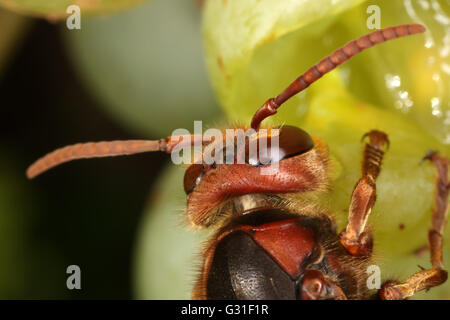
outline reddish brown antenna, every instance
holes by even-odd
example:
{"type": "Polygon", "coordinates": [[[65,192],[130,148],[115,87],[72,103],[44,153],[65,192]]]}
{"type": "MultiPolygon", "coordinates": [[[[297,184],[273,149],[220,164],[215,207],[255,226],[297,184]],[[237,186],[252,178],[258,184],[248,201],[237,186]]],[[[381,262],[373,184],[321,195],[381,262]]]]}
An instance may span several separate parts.
{"type": "Polygon", "coordinates": [[[185,136],[172,136],[159,140],[134,140],[118,141],[81,143],[64,147],[56,150],[40,158],[29,167],[26,172],[26,176],[31,179],[48,170],[63,163],[78,159],[82,159],[126,155],[148,152],[159,151],[170,153],[175,147],[180,148],[198,143],[207,138],[206,136],[198,135],[187,135],[185,136]]]}
{"type": "Polygon", "coordinates": [[[276,97],[268,100],[257,110],[252,119],[251,123],[251,127],[256,130],[259,128],[261,122],[266,118],[273,115],[282,104],[290,98],[306,88],[325,74],[329,72],[349,59],[360,52],[373,46],[393,39],[423,32],[426,30],[424,26],[419,24],[405,24],[377,30],[348,43],[334,52],[329,56],[323,59],[318,63],[310,68],[293,82],[280,94],[276,97]]]}

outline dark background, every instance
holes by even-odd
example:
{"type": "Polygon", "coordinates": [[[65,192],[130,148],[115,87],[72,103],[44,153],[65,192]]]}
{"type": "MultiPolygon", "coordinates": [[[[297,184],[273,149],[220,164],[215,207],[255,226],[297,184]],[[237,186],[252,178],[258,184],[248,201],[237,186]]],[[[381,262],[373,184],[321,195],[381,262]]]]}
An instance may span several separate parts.
{"type": "Polygon", "coordinates": [[[27,199],[15,199],[19,202],[26,202],[22,217],[27,230],[23,255],[34,253],[32,261],[24,260],[23,290],[17,297],[13,292],[2,298],[46,298],[117,299],[132,298],[131,275],[131,258],[137,226],[154,179],[168,159],[167,155],[154,153],[125,157],[74,162],[62,166],[31,181],[26,181],[25,174],[26,167],[45,153],[59,147],[78,142],[125,139],[142,139],[123,130],[100,112],[99,104],[85,89],[76,77],[59,34],[57,26],[42,20],[36,20],[11,59],[0,81],[0,94],[2,101],[0,112],[0,134],[5,148],[23,172],[23,181],[19,182],[31,196],[27,199]],[[79,265],[82,271],[82,290],[67,290],[66,285],[66,267],[72,264],[79,265]]]}

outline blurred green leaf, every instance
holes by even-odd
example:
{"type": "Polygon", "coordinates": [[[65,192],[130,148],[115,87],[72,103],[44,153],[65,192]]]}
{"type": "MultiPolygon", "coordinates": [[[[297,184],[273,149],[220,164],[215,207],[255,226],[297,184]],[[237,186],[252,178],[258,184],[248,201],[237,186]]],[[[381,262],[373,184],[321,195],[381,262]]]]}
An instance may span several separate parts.
{"type": "Polygon", "coordinates": [[[22,298],[28,285],[29,278],[30,273],[27,267],[32,251],[29,244],[28,237],[29,227],[30,223],[28,214],[29,204],[25,199],[30,199],[30,189],[24,185],[25,180],[21,172],[17,170],[14,159],[1,147],[0,154],[0,167],[3,169],[0,173],[0,259],[1,263],[0,268],[0,299],[15,299],[22,298]]]}
{"type": "Polygon", "coordinates": [[[0,28],[2,31],[2,37],[0,37],[0,74],[7,63],[15,48],[25,33],[27,29],[30,22],[29,20],[23,17],[5,10],[0,9],[0,28]]]}
{"type": "Polygon", "coordinates": [[[177,0],[173,1],[157,0],[118,15],[85,20],[81,31],[69,31],[64,29],[69,51],[77,69],[84,82],[101,101],[106,110],[119,122],[134,130],[138,130],[145,135],[168,136],[175,128],[185,128],[192,130],[193,120],[210,120],[220,112],[218,108],[208,81],[201,48],[200,12],[194,1],[177,0]]]}
{"type": "Polygon", "coordinates": [[[69,0],[0,0],[0,5],[19,13],[35,16],[40,16],[52,19],[63,19],[69,15],[65,12],[70,5],[78,5],[80,8],[82,13],[102,13],[120,10],[130,7],[142,2],[144,0],[99,0],[95,1],[85,0],[75,0],[77,1],[69,0]]]}

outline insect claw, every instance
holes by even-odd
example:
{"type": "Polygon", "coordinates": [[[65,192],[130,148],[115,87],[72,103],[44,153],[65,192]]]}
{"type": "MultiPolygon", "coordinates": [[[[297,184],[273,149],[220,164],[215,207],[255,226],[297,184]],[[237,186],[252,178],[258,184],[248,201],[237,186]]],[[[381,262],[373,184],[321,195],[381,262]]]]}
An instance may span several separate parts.
{"type": "Polygon", "coordinates": [[[426,154],[421,160],[419,164],[420,165],[422,165],[425,161],[426,160],[431,160],[433,156],[437,154],[437,151],[429,150],[426,153],[426,154]]]}
{"type": "Polygon", "coordinates": [[[360,142],[363,143],[365,139],[369,136],[369,132],[367,132],[361,137],[360,142]]]}
{"type": "Polygon", "coordinates": [[[363,143],[366,138],[369,137],[369,144],[373,146],[375,148],[379,150],[385,149],[383,151],[383,152],[387,152],[389,150],[390,146],[390,141],[388,137],[384,132],[376,130],[372,130],[368,132],[367,132],[363,135],[361,139],[361,143],[363,143]]]}

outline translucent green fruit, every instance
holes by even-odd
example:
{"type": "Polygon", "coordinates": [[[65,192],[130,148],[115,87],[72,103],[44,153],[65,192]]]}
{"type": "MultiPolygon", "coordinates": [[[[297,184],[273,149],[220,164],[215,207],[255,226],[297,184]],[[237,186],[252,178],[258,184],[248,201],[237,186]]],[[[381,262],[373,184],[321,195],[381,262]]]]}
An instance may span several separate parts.
{"type": "MultiPolygon", "coordinates": [[[[374,13],[367,9],[375,4],[367,1],[306,1],[302,2],[280,1],[266,1],[257,5],[252,1],[212,1],[207,2],[204,19],[204,31],[206,54],[211,79],[222,104],[230,118],[247,121],[253,113],[268,97],[275,96],[293,80],[314,64],[344,44],[374,30],[369,29],[374,13]]],[[[444,144],[450,144],[450,47],[448,39],[448,22],[450,18],[450,7],[445,0],[425,1],[394,1],[382,0],[376,2],[380,28],[407,23],[422,23],[428,29],[425,33],[391,41],[365,51],[334,71],[339,73],[345,84],[345,88],[358,98],[376,106],[394,111],[419,124],[444,144]]],[[[308,104],[308,93],[302,93],[287,103],[282,115],[275,116],[276,122],[299,118],[306,111],[308,104]]]]}

